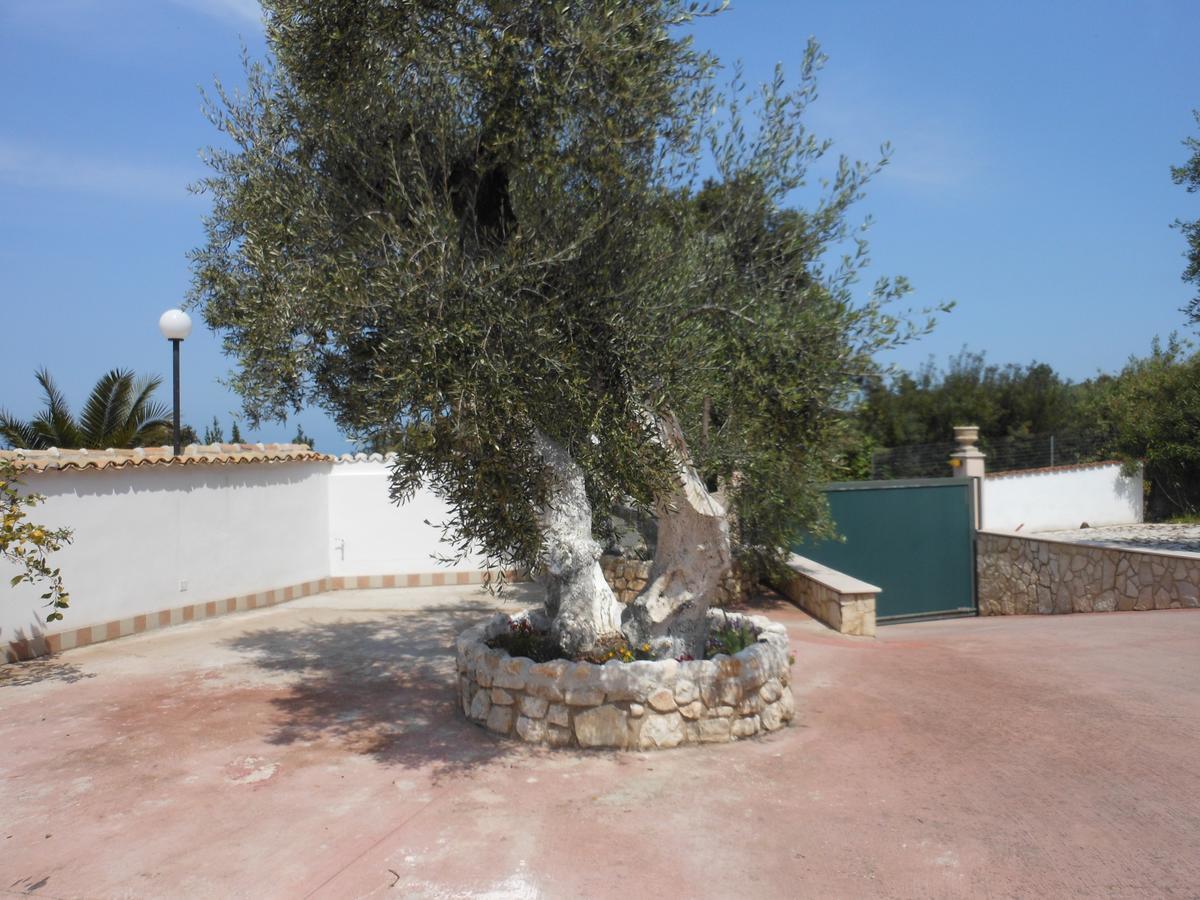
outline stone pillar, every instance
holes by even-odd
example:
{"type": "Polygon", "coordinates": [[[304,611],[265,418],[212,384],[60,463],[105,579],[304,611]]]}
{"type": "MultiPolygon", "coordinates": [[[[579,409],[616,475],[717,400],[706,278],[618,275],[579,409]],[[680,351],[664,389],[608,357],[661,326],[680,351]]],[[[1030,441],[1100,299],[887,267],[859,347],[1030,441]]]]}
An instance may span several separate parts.
{"type": "Polygon", "coordinates": [[[978,426],[954,426],[954,436],[958,446],[951,456],[949,461],[955,477],[964,477],[973,479],[976,527],[982,527],[982,481],[985,475],[985,454],[976,447],[979,430],[978,426]]]}

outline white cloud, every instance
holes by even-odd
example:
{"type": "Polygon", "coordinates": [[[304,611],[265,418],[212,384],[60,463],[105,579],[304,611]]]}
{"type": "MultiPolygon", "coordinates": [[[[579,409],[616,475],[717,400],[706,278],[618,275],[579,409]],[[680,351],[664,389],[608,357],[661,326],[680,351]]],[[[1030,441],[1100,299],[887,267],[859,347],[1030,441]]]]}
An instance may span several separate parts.
{"type": "Polygon", "coordinates": [[[170,0],[176,5],[185,7],[200,13],[228,21],[253,24],[260,27],[262,20],[262,10],[258,0],[170,0]]]}
{"type": "Polygon", "coordinates": [[[837,98],[823,98],[811,108],[813,127],[818,135],[835,140],[834,150],[865,161],[876,161],[882,142],[891,143],[892,154],[888,165],[880,177],[880,181],[918,191],[961,190],[977,179],[986,163],[986,157],[972,131],[976,120],[971,111],[951,108],[931,109],[902,99],[886,103],[859,90],[837,98]]]}
{"type": "Polygon", "coordinates": [[[971,151],[965,138],[950,128],[942,128],[932,124],[926,127],[901,130],[891,138],[894,153],[883,177],[919,187],[961,188],[979,176],[980,154],[971,151]]]}
{"type": "Polygon", "coordinates": [[[104,194],[164,201],[183,201],[188,197],[187,186],[202,174],[201,170],[124,160],[104,159],[95,156],[66,152],[0,137],[0,182],[25,187],[104,194]]]}

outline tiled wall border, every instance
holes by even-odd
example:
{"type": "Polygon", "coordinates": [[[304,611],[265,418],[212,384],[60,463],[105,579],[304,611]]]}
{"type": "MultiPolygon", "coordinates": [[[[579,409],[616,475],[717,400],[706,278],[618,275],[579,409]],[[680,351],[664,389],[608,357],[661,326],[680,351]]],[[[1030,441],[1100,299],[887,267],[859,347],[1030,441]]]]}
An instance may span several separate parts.
{"type": "MultiPolygon", "coordinates": [[[[330,576],[270,590],[147,613],[76,629],[9,641],[3,645],[4,662],[16,662],[136,634],[233,613],[265,608],[321,592],[356,589],[404,588],[483,584],[487,571],[450,571],[361,576],[330,576]]],[[[505,575],[511,580],[517,580],[517,573],[509,572],[505,575]]]]}

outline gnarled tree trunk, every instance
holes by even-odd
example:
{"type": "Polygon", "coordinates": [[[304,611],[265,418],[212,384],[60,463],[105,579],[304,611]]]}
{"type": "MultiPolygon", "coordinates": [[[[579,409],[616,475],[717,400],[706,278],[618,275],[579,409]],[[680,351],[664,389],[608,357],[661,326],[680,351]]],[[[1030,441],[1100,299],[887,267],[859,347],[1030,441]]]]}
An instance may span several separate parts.
{"type": "Polygon", "coordinates": [[[707,611],[732,563],[732,556],[726,511],[720,501],[708,492],[703,481],[690,462],[685,439],[676,419],[669,415],[658,420],[661,438],[680,463],[675,490],[657,505],[658,539],[648,587],[623,613],[623,631],[630,641],[638,644],[650,643],[659,656],[688,654],[696,658],[703,658],[707,611]]]}
{"type": "Polygon", "coordinates": [[[551,473],[552,485],[548,505],[540,512],[544,553],[544,571],[538,576],[545,589],[547,614],[551,619],[551,634],[562,651],[571,656],[590,649],[603,637],[620,635],[621,607],[605,578],[599,564],[602,548],[592,535],[592,509],[586,493],[583,472],[563,447],[539,433],[536,437],[539,454],[551,473]]]}

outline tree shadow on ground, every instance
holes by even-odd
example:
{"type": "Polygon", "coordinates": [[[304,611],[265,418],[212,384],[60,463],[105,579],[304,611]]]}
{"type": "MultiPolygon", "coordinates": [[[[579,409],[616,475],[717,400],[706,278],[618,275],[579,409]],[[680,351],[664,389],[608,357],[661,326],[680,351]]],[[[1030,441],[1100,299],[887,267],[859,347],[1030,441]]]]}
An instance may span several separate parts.
{"type": "MultiPolygon", "coordinates": [[[[488,618],[496,612],[497,600],[485,596],[480,599],[410,611],[372,613],[365,619],[350,613],[336,621],[307,621],[298,627],[261,629],[232,639],[225,645],[248,656],[251,664],[268,671],[293,674],[297,679],[283,695],[270,700],[278,716],[268,740],[277,745],[321,744],[352,753],[368,755],[385,764],[432,771],[434,781],[492,763],[514,752],[514,746],[466,720],[461,710],[455,669],[454,638],[463,630],[488,618]]],[[[525,604],[541,598],[531,591],[517,588],[505,597],[505,604],[525,604]]]]}
{"type": "Polygon", "coordinates": [[[756,615],[769,615],[774,611],[780,610],[793,611],[797,609],[796,605],[775,591],[764,586],[760,586],[751,594],[741,601],[729,604],[725,608],[733,612],[746,613],[756,615]]]}
{"type": "Polygon", "coordinates": [[[74,683],[84,679],[96,677],[95,673],[85,672],[76,665],[63,661],[56,656],[46,656],[29,660],[0,664],[0,688],[27,686],[49,681],[67,683],[74,683]]]}

